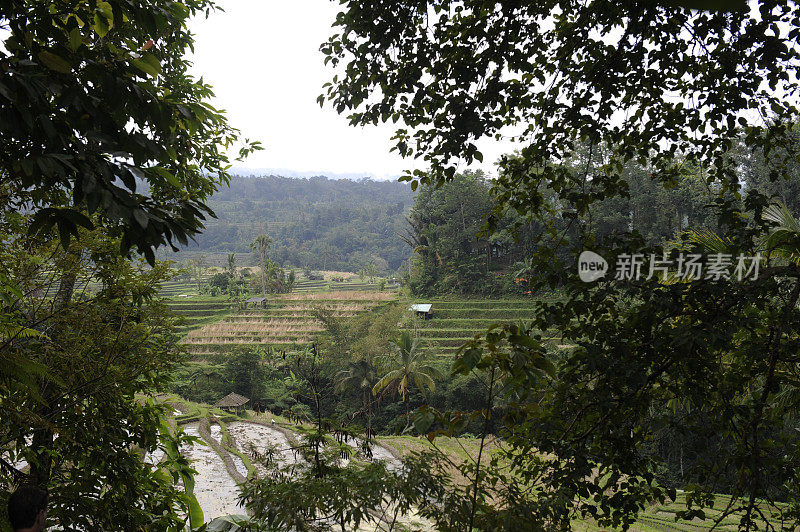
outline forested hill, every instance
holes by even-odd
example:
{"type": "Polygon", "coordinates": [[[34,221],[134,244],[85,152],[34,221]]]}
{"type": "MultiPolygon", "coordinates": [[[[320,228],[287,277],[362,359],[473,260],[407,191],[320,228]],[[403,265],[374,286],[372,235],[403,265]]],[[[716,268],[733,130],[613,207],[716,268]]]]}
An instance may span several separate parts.
{"type": "Polygon", "coordinates": [[[250,244],[258,234],[266,232],[275,242],[269,256],[280,264],[291,266],[356,271],[372,262],[381,270],[396,270],[412,251],[398,236],[406,223],[403,215],[412,207],[414,194],[407,184],[389,181],[330,179],[324,177],[292,178],[274,176],[256,177],[233,176],[230,187],[222,189],[208,202],[219,218],[207,222],[205,232],[185,250],[212,253],[250,253],[250,244]]]}

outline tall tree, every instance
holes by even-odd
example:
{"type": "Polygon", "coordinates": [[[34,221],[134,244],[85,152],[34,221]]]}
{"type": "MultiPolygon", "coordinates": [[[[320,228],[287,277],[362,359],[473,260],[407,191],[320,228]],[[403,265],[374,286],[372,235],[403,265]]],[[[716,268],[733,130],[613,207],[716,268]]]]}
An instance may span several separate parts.
{"type": "MultiPolygon", "coordinates": [[[[209,0],[134,2],[126,0],[48,2],[12,0],[0,2],[0,251],[4,273],[0,278],[2,341],[0,353],[0,448],[7,450],[10,443],[29,462],[33,479],[54,488],[51,514],[63,526],[85,529],[182,528],[188,517],[194,527],[202,523],[202,513],[190,496],[193,483],[188,464],[177,456],[178,440],[171,436],[162,409],[145,398],[161,388],[177,354],[168,312],[153,299],[165,269],[154,260],[157,246],[184,244],[201,230],[211,212],[204,202],[220,185],[228,182],[226,150],[239,134],[210,103],[211,88],[190,75],[186,55],[194,43],[186,24],[191,16],[216,10],[209,0]],[[152,453],[159,444],[167,450],[166,471],[143,464],[138,449],[152,453]],[[144,255],[152,268],[125,259],[133,249],[144,255]],[[182,489],[172,485],[173,478],[182,480],[182,489]]],[[[3,486],[13,469],[3,458],[3,486]]],[[[258,147],[245,141],[241,156],[258,147]]]]}
{"type": "Polygon", "coordinates": [[[260,349],[241,347],[231,353],[227,359],[225,367],[225,376],[231,391],[238,393],[248,398],[253,402],[263,400],[266,374],[264,366],[264,352],[260,349]]]}
{"type": "Polygon", "coordinates": [[[236,261],[235,253],[229,253],[227,257],[227,268],[230,275],[233,279],[237,276],[236,261]]]}
{"type": "Polygon", "coordinates": [[[360,413],[367,419],[367,435],[372,434],[372,404],[371,391],[377,379],[377,371],[373,364],[365,358],[354,362],[349,362],[347,368],[341,370],[335,377],[336,385],[336,392],[342,392],[351,389],[353,389],[361,395],[362,403],[362,409],[360,413]]]}
{"type": "Polygon", "coordinates": [[[267,270],[269,262],[267,253],[273,242],[269,236],[265,234],[261,234],[251,243],[251,249],[257,253],[260,267],[260,276],[262,291],[262,296],[266,298],[267,286],[267,270]]]}
{"type": "Polygon", "coordinates": [[[424,294],[451,292],[471,293],[492,290],[492,284],[486,270],[486,250],[489,243],[484,239],[478,240],[478,234],[493,206],[488,183],[481,173],[468,172],[456,176],[453,181],[440,187],[425,186],[418,193],[408,219],[409,227],[404,237],[407,243],[415,248],[414,267],[409,284],[414,292],[424,294]]]}
{"type": "MultiPolygon", "coordinates": [[[[120,236],[121,250],[126,253],[133,246],[152,262],[156,246],[184,244],[201,230],[203,220],[212,213],[204,202],[220,185],[228,183],[228,159],[223,148],[238,140],[238,131],[228,125],[223,115],[209,104],[211,88],[189,74],[187,56],[194,38],[187,28],[189,17],[216,9],[211,0],[192,0],[182,3],[160,0],[146,4],[122,0],[91,2],[69,1],[58,5],[32,0],[10,0],[0,4],[0,28],[4,29],[0,57],[0,176],[14,191],[30,190],[25,209],[34,213],[31,229],[57,227],[64,245],[79,227],[91,227],[97,222],[120,236]]],[[[257,147],[246,143],[241,156],[257,147]]]]}
{"type": "Polygon", "coordinates": [[[490,5],[477,0],[456,4],[443,0],[401,4],[387,0],[365,4],[346,0],[336,22],[337,32],[321,47],[332,67],[342,67],[346,75],[336,77],[318,101],[328,99],[339,113],[347,113],[353,126],[402,119],[404,126],[395,132],[395,149],[403,156],[421,158],[431,167],[408,174],[406,179],[440,183],[454,177],[458,163],[483,159],[474,142],[516,126],[521,158],[502,158],[502,203],[528,211],[540,201],[539,183],[544,181],[564,198],[580,188],[586,178],[594,178],[592,194],[576,205],[580,213],[602,195],[618,193],[624,186],[618,165],[630,160],[651,161],[655,180],[668,184],[681,175],[673,160],[679,152],[689,164],[705,168],[710,179],[729,184],[738,183],[734,166],[707,163],[722,158],[744,131],[748,145],[763,148],[788,144],[786,125],[797,122],[797,44],[799,23],[792,2],[763,1],[726,11],[707,11],[662,3],[617,4],[604,1],[557,0],[490,5]],[[587,176],[572,176],[561,164],[585,141],[596,147],[607,146],[607,162],[587,176]]]}
{"type": "Polygon", "coordinates": [[[172,275],[167,264],[157,263],[151,268],[142,261],[133,262],[118,256],[119,242],[103,235],[101,231],[82,231],[65,252],[56,239],[31,239],[25,232],[26,218],[12,215],[4,219],[0,252],[2,276],[24,287],[10,305],[3,305],[4,314],[19,314],[35,335],[16,334],[2,338],[0,352],[5,360],[25,361],[26,375],[16,376],[4,365],[0,379],[0,466],[0,479],[4,486],[25,480],[51,489],[49,517],[79,529],[126,529],[182,527],[188,512],[195,527],[202,523],[201,511],[191,493],[192,480],[189,465],[176,454],[181,441],[170,434],[162,407],[145,397],[162,389],[177,361],[181,360],[173,318],[167,308],[155,298],[160,282],[172,275]],[[142,462],[142,452],[153,453],[159,447],[171,450],[157,469],[142,462]],[[14,470],[11,456],[30,465],[25,475],[14,470]],[[71,279],[69,291],[60,294],[65,276],[71,279]],[[173,484],[173,473],[184,482],[185,489],[173,484]]]}
{"type": "Polygon", "coordinates": [[[204,255],[199,255],[191,258],[189,262],[191,265],[192,273],[194,277],[197,286],[198,292],[201,290],[203,280],[206,266],[207,266],[206,261],[204,255]]]}

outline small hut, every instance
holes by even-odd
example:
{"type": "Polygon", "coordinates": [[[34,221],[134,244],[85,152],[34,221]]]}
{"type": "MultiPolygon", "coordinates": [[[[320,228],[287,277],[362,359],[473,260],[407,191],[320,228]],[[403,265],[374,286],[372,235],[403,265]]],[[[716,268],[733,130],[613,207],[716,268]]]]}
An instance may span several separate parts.
{"type": "Polygon", "coordinates": [[[265,308],[267,299],[266,297],[254,297],[246,300],[245,303],[245,307],[253,306],[255,307],[259,307],[265,308]]]}
{"type": "Polygon", "coordinates": [[[417,315],[417,317],[428,320],[433,317],[432,308],[432,304],[412,304],[409,309],[417,315]]]}
{"type": "Polygon", "coordinates": [[[230,413],[239,414],[244,411],[244,405],[249,402],[249,399],[235,393],[230,393],[215,404],[214,406],[218,407],[230,413]]]}

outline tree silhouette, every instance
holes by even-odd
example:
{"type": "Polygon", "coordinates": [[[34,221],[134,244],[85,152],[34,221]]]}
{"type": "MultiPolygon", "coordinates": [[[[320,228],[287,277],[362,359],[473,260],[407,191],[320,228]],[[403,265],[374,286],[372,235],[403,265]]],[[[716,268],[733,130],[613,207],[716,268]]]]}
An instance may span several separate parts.
{"type": "Polygon", "coordinates": [[[348,363],[348,367],[340,371],[336,376],[337,384],[335,390],[340,393],[351,388],[361,393],[362,397],[362,413],[367,417],[367,433],[369,436],[372,432],[371,426],[372,412],[372,401],[369,393],[372,389],[377,379],[377,372],[375,366],[366,359],[362,359],[357,361],[348,363]]]}

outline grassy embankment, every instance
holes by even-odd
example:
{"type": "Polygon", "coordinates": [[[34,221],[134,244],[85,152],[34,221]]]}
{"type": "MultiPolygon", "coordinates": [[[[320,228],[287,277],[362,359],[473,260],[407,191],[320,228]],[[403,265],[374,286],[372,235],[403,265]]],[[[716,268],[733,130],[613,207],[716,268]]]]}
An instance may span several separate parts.
{"type": "MultiPolygon", "coordinates": [[[[166,401],[183,412],[174,419],[181,424],[206,419],[212,419],[222,427],[224,450],[241,457],[251,475],[255,472],[252,463],[247,455],[236,448],[229,439],[225,423],[239,420],[274,421],[279,426],[296,433],[298,437],[310,428],[303,425],[299,426],[278,415],[272,414],[257,414],[249,410],[244,418],[225,413],[207,405],[188,402],[175,397],[171,397],[166,401]]],[[[685,506],[685,495],[679,492],[676,500],[662,505],[654,504],[643,511],[630,530],[641,532],[668,531],[701,531],[711,529],[714,521],[729,502],[729,496],[717,494],[714,508],[706,510],[706,519],[696,519],[692,522],[675,522],[674,515],[685,506]]],[[[458,438],[438,437],[433,445],[425,437],[403,436],[378,436],[376,442],[401,456],[405,456],[412,452],[430,449],[434,445],[449,456],[454,463],[476,459],[481,440],[474,437],[462,437],[458,438]]],[[[573,523],[573,529],[580,532],[594,532],[610,529],[606,527],[600,527],[590,520],[576,519],[573,523]]],[[[737,518],[729,517],[720,522],[715,530],[728,531],[737,530],[737,518]]],[[[484,462],[499,451],[498,442],[490,438],[484,451],[484,462]]],[[[454,466],[451,470],[457,482],[465,483],[469,480],[457,473],[454,466]]],[[[780,527],[778,521],[771,521],[771,525],[780,527]]]]}

